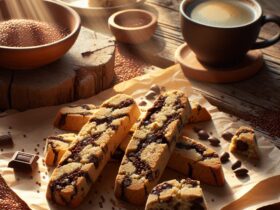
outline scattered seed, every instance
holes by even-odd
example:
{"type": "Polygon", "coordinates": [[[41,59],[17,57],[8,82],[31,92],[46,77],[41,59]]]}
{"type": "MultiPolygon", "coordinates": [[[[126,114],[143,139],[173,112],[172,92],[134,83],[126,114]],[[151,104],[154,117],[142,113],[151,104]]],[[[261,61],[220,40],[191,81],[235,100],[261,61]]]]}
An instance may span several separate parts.
{"type": "Polygon", "coordinates": [[[204,130],[200,130],[197,134],[198,134],[199,139],[203,140],[207,140],[209,138],[209,134],[204,130]]]}
{"type": "Polygon", "coordinates": [[[238,160],[232,165],[231,169],[232,167],[232,170],[235,170],[241,167],[242,164],[240,160],[238,160]]]}
{"type": "Polygon", "coordinates": [[[231,132],[227,131],[222,134],[222,138],[228,141],[231,141],[232,137],[234,136],[231,132]]]}
{"type": "Polygon", "coordinates": [[[151,86],[150,90],[154,91],[157,95],[159,95],[161,91],[159,86],[155,84],[151,86]]]}
{"type": "Polygon", "coordinates": [[[247,169],[243,168],[239,169],[238,169],[234,171],[235,175],[239,178],[244,178],[248,176],[248,172],[249,172],[247,169]]]}
{"type": "Polygon", "coordinates": [[[141,106],[146,106],[147,104],[147,102],[143,100],[141,101],[140,101],[138,105],[141,106]]]}
{"type": "Polygon", "coordinates": [[[228,152],[224,152],[220,158],[221,162],[223,163],[227,163],[229,160],[230,156],[228,152]]]}
{"type": "Polygon", "coordinates": [[[212,136],[208,138],[208,140],[212,146],[217,147],[220,145],[220,140],[217,138],[212,136]]]}
{"type": "Polygon", "coordinates": [[[155,98],[157,94],[153,91],[150,91],[146,93],[145,96],[146,99],[151,100],[155,99],[155,98]]]}

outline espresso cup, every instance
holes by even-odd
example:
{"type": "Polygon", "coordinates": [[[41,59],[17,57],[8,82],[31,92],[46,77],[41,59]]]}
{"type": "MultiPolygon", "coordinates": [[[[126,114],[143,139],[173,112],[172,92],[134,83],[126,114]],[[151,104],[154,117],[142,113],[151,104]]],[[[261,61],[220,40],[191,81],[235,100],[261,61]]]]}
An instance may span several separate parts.
{"type": "MultiPolygon", "coordinates": [[[[240,10],[235,8],[236,12],[235,14],[233,10],[230,22],[224,21],[219,22],[219,18],[222,13],[209,13],[211,18],[203,17],[206,19],[201,18],[202,20],[195,18],[195,15],[199,16],[205,12],[207,5],[200,10],[199,5],[207,2],[209,8],[216,5],[211,5],[211,1],[215,4],[219,1],[209,0],[183,0],[180,6],[181,22],[182,33],[185,40],[190,48],[196,55],[199,60],[206,64],[214,66],[219,66],[232,65],[241,61],[249,50],[255,49],[259,49],[271,46],[280,40],[280,28],[278,34],[269,40],[257,41],[258,36],[263,25],[269,22],[275,23],[280,27],[280,17],[275,15],[264,15],[260,4],[253,0],[224,0],[219,2],[224,5],[225,9],[230,9],[230,5],[226,5],[232,2],[235,4],[242,4],[240,10]],[[244,13],[244,16],[238,17],[237,16],[244,13]],[[215,20],[211,24],[210,18],[215,20]],[[244,8],[248,9],[248,15],[244,8]],[[251,18],[249,12],[253,13],[251,18]],[[234,18],[236,13],[236,21],[234,18]]],[[[220,10],[223,14],[227,14],[227,11],[220,10]]]]}

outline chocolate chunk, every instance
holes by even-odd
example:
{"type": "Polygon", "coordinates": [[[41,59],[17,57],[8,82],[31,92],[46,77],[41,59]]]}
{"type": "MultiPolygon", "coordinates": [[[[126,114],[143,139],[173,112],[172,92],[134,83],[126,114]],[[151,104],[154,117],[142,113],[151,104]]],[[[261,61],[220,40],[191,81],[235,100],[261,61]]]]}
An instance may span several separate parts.
{"type": "Polygon", "coordinates": [[[209,134],[204,130],[200,130],[197,134],[198,134],[199,139],[203,140],[207,140],[209,138],[209,134]]]}
{"type": "Polygon", "coordinates": [[[154,91],[157,95],[159,95],[161,91],[159,86],[155,84],[151,86],[150,90],[154,91]]]}
{"type": "Polygon", "coordinates": [[[164,184],[161,184],[157,186],[154,188],[153,189],[151,192],[151,194],[158,195],[162,192],[167,189],[171,189],[173,186],[171,184],[167,183],[162,183],[164,184]]]}
{"type": "Polygon", "coordinates": [[[224,163],[228,162],[230,157],[229,153],[228,152],[224,152],[220,158],[221,162],[224,163]]]}
{"type": "Polygon", "coordinates": [[[31,171],[35,168],[37,160],[38,160],[38,156],[32,154],[16,151],[18,152],[15,152],[11,160],[8,165],[8,167],[13,168],[15,169],[13,170],[27,171],[31,171]]]}
{"type": "Polygon", "coordinates": [[[3,134],[5,135],[0,135],[0,145],[3,146],[9,146],[13,145],[13,141],[11,135],[7,134],[3,134]]]}
{"type": "Polygon", "coordinates": [[[236,142],[236,144],[237,150],[242,151],[247,151],[249,147],[249,145],[245,142],[239,140],[239,141],[236,142]]]}
{"type": "Polygon", "coordinates": [[[238,160],[232,165],[231,169],[232,167],[232,170],[236,170],[236,169],[241,167],[242,164],[240,160],[238,160]]]}
{"type": "Polygon", "coordinates": [[[220,145],[220,140],[218,138],[211,136],[212,137],[208,138],[208,142],[209,141],[211,145],[216,147],[220,145]]]}
{"type": "Polygon", "coordinates": [[[155,98],[157,94],[153,91],[148,91],[150,92],[146,93],[145,98],[149,100],[151,100],[155,99],[155,98]]]}
{"type": "Polygon", "coordinates": [[[231,132],[227,131],[222,134],[222,138],[228,141],[231,141],[232,137],[234,136],[231,132]]]}
{"type": "Polygon", "coordinates": [[[143,100],[141,100],[138,105],[141,106],[146,106],[147,104],[147,102],[143,100]]]}
{"type": "Polygon", "coordinates": [[[248,176],[248,170],[244,168],[240,168],[242,169],[238,169],[234,171],[235,175],[239,178],[244,178],[248,176]]]}

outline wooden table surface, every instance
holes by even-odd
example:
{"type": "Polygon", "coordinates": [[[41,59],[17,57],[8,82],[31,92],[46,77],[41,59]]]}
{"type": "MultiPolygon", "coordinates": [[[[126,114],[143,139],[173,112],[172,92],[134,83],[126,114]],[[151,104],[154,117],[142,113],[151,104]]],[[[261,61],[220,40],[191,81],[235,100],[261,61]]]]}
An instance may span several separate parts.
{"type": "MultiPolygon", "coordinates": [[[[262,50],[265,58],[265,66],[263,70],[255,76],[247,80],[229,84],[212,84],[191,80],[195,90],[203,94],[212,104],[217,106],[222,110],[246,119],[251,119],[251,116],[257,117],[252,120],[257,122],[254,127],[262,125],[262,120],[269,123],[270,119],[264,119],[269,116],[278,117],[275,121],[279,129],[271,137],[280,141],[280,51],[280,42],[273,46],[262,50]]],[[[138,55],[148,63],[161,68],[165,68],[174,64],[174,55],[175,51],[184,41],[181,34],[179,14],[178,8],[181,0],[147,0],[143,8],[151,11],[158,16],[158,27],[156,32],[151,41],[138,47],[126,46],[131,52],[138,55]]],[[[103,22],[92,17],[84,19],[83,24],[88,27],[103,33],[108,33],[107,20],[103,17],[103,22]]],[[[258,0],[262,5],[265,14],[268,13],[280,14],[280,0],[258,0]]],[[[260,39],[268,38],[277,33],[278,27],[274,24],[267,24],[263,29],[260,35],[260,39]]],[[[272,124],[266,125],[268,131],[272,124]]]]}

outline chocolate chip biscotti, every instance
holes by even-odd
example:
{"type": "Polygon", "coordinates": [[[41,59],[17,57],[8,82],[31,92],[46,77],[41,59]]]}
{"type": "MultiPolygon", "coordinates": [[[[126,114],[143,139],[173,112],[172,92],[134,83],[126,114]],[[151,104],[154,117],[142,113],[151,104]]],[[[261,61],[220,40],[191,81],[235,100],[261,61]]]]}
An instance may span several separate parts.
{"type": "Polygon", "coordinates": [[[98,108],[97,107],[91,104],[83,104],[81,105],[72,105],[61,108],[58,112],[54,121],[54,126],[58,128],[63,130],[74,131],[80,131],[80,130],[88,121],[92,116],[96,110],[98,108]]]}
{"type": "Polygon", "coordinates": [[[199,181],[192,180],[188,178],[189,179],[184,179],[180,181],[174,180],[167,181],[160,184],[155,187],[151,192],[149,196],[147,201],[145,210],[205,210],[207,209],[205,200],[203,194],[199,181]]]}
{"type": "Polygon", "coordinates": [[[131,140],[128,145],[116,178],[115,185],[115,193],[116,197],[134,204],[144,204],[148,195],[148,194],[157,183],[162,174],[173,151],[181,130],[189,117],[191,110],[188,98],[180,91],[170,91],[158,97],[154,104],[147,112],[135,131],[131,140]]]}
{"type": "Polygon", "coordinates": [[[236,132],[231,141],[230,147],[230,151],[233,153],[235,153],[243,155],[253,159],[259,159],[257,143],[255,133],[253,129],[248,127],[242,126],[236,132]]]}
{"type": "Polygon", "coordinates": [[[67,134],[63,134],[55,136],[51,136],[46,139],[45,160],[47,166],[55,166],[57,165],[61,158],[68,149],[70,144],[71,143],[75,140],[77,139],[77,135],[73,133],[69,133],[67,134]]]}
{"type": "Polygon", "coordinates": [[[173,169],[185,175],[190,178],[197,180],[210,185],[220,186],[224,185],[225,180],[223,171],[219,156],[215,151],[208,147],[192,139],[183,136],[179,138],[174,151],[168,163],[168,167],[173,169]]]}
{"type": "Polygon", "coordinates": [[[4,180],[0,174],[0,209],[3,210],[31,210],[25,202],[11,189],[9,187],[4,180]]]}
{"type": "Polygon", "coordinates": [[[140,112],[134,100],[130,97],[123,94],[119,94],[103,103],[86,125],[82,129],[79,133],[77,139],[71,143],[68,149],[62,157],[57,167],[52,174],[47,191],[47,198],[59,204],[74,207],[79,205],[87,194],[93,182],[95,182],[106,164],[122,140],[127,134],[139,116],[140,112]]]}

